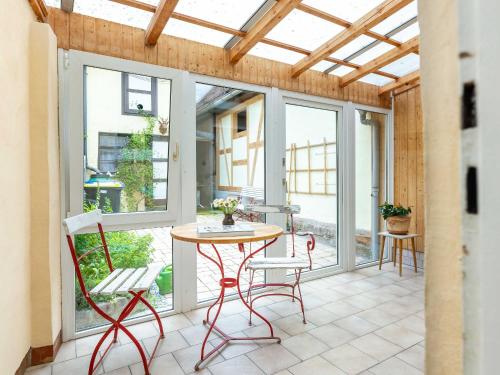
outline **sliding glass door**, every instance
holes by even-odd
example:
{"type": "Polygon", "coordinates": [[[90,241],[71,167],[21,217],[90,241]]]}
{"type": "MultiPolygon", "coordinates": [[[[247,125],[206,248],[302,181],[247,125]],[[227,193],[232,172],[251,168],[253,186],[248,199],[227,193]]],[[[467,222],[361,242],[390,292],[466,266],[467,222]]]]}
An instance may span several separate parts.
{"type": "MultiPolygon", "coordinates": [[[[285,106],[286,158],[285,159],[286,181],[286,204],[300,206],[300,214],[294,215],[294,226],[297,231],[305,231],[315,233],[316,247],[313,254],[313,271],[339,265],[338,228],[338,172],[337,162],[338,126],[340,109],[331,105],[297,100],[287,99],[285,106]]],[[[291,238],[287,238],[287,254],[292,254],[294,245],[298,257],[302,257],[307,261],[306,240],[301,237],[297,237],[294,244],[291,238]]],[[[287,225],[290,230],[290,221],[287,225]]]]}

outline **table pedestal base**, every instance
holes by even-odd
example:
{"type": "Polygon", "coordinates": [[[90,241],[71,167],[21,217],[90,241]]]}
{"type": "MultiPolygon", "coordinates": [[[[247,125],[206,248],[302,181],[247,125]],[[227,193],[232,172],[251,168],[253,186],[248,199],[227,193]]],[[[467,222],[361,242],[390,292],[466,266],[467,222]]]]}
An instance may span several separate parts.
{"type": "MultiPolygon", "coordinates": [[[[208,330],[202,344],[200,356],[200,360],[195,364],[195,371],[199,370],[202,363],[208,360],[212,355],[216,354],[219,350],[232,341],[272,340],[276,340],[278,344],[281,343],[281,338],[274,336],[273,328],[269,321],[263,316],[253,309],[253,307],[247,302],[242,293],[240,283],[240,276],[245,264],[249,258],[254,256],[261,251],[275,242],[277,238],[273,239],[255,251],[250,251],[250,255],[245,255],[243,260],[238,270],[236,278],[229,277],[225,277],[223,262],[217,247],[212,243],[211,246],[215,253],[216,258],[210,256],[201,250],[200,244],[196,244],[198,253],[214,263],[219,268],[221,275],[220,283],[221,289],[218,299],[207,309],[206,319],[202,323],[209,326],[208,330]],[[270,335],[262,337],[234,337],[227,334],[217,327],[216,323],[223,305],[225,296],[225,290],[228,288],[236,288],[241,301],[248,310],[251,313],[262,319],[269,329],[270,335]],[[213,330],[223,339],[214,349],[205,354],[205,348],[209,337],[213,330]],[[211,311],[216,305],[217,307],[213,320],[209,318],[211,311]]],[[[239,250],[244,254],[243,248],[243,244],[238,244],[239,250]]]]}

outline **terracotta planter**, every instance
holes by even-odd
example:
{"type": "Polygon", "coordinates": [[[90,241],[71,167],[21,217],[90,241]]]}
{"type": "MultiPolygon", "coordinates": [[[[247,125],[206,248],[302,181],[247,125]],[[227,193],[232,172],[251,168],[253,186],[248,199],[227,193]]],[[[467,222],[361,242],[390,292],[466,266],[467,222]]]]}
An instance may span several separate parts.
{"type": "Polygon", "coordinates": [[[403,235],[407,234],[408,233],[411,221],[411,216],[393,216],[386,219],[387,227],[388,232],[392,234],[403,235]]]}

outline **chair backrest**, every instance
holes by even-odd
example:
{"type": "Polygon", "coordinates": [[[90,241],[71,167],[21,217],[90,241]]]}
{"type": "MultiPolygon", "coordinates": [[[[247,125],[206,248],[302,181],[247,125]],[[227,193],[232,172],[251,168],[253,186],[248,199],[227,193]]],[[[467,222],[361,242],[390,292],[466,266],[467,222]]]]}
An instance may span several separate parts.
{"type": "Polygon", "coordinates": [[[86,213],[81,214],[68,218],[63,221],[63,226],[67,235],[72,235],[81,230],[82,229],[93,226],[97,226],[100,223],[102,223],[102,211],[98,209],[93,211],[86,213]]]}
{"type": "Polygon", "coordinates": [[[264,202],[264,189],[256,187],[248,186],[243,186],[241,189],[240,195],[240,199],[242,204],[248,204],[253,203],[264,202]]]}
{"type": "Polygon", "coordinates": [[[68,244],[70,250],[76,273],[82,292],[87,300],[88,299],[88,295],[81,271],[80,266],[80,261],[86,257],[99,250],[104,250],[107,264],[111,273],[114,270],[102,226],[102,215],[101,210],[95,210],[90,212],[74,216],[63,221],[63,226],[65,230],[68,244]],[[82,249],[82,254],[78,256],[73,240],[72,235],[85,228],[91,227],[92,226],[97,226],[101,242],[102,244],[90,249],[82,249]]]}

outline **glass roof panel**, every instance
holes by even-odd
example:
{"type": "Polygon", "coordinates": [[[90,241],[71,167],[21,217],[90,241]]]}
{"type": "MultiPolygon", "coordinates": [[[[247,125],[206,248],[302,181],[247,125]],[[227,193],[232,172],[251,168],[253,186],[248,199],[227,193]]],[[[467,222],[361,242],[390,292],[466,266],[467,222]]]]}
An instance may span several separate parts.
{"type": "Polygon", "coordinates": [[[195,41],[220,47],[222,47],[231,39],[232,35],[215,30],[207,28],[175,19],[170,19],[162,33],[195,41]]]}
{"type": "Polygon", "coordinates": [[[355,21],[384,1],[385,0],[304,0],[303,3],[321,10],[353,23],[355,21]]]}
{"type": "Polygon", "coordinates": [[[74,7],[74,12],[123,24],[144,29],[146,29],[153,14],[145,11],[120,4],[111,1],[93,0],[75,0],[74,7]]]}
{"type": "Polygon", "coordinates": [[[311,50],[315,49],[333,37],[345,28],[298,10],[294,10],[289,14],[265,36],[267,38],[279,41],[306,49],[311,50]]]}
{"type": "Polygon", "coordinates": [[[249,54],[256,56],[278,61],[289,64],[294,64],[304,57],[304,55],[296,52],[265,44],[263,43],[259,43],[249,51],[249,54]]]}
{"type": "MultiPolygon", "coordinates": [[[[247,0],[243,1],[239,0],[180,0],[175,8],[175,12],[187,15],[236,29],[240,29],[263,4],[266,0],[247,0]]],[[[157,2],[159,0],[149,0],[157,2]]]]}
{"type": "Polygon", "coordinates": [[[361,65],[363,65],[367,63],[375,58],[380,56],[385,53],[394,48],[395,47],[386,43],[382,42],[365,52],[359,56],[351,60],[351,62],[361,65]]]}
{"type": "Polygon", "coordinates": [[[344,66],[340,66],[330,73],[331,74],[336,75],[341,77],[353,71],[354,69],[350,67],[344,66]]]}
{"type": "Polygon", "coordinates": [[[332,66],[332,64],[333,63],[323,60],[311,67],[312,70],[315,70],[323,72],[324,71],[332,66]]]}
{"type": "Polygon", "coordinates": [[[381,70],[388,73],[394,74],[398,76],[403,76],[414,71],[418,69],[420,64],[420,56],[416,54],[411,53],[380,69],[381,70]]]}
{"type": "Polygon", "coordinates": [[[392,36],[393,39],[403,43],[420,34],[419,25],[418,23],[415,23],[410,26],[396,34],[392,36]]]}
{"type": "Polygon", "coordinates": [[[407,21],[414,17],[418,15],[417,2],[418,1],[414,1],[401,9],[371,29],[373,31],[384,35],[393,30],[407,21]]]}
{"type": "Polygon", "coordinates": [[[365,35],[361,35],[338,50],[334,52],[331,56],[332,57],[343,60],[366,46],[375,40],[372,38],[365,35]]]}
{"type": "Polygon", "coordinates": [[[372,73],[365,76],[359,79],[359,81],[372,84],[379,86],[382,86],[391,82],[393,82],[393,80],[389,78],[376,74],[372,73]]]}

